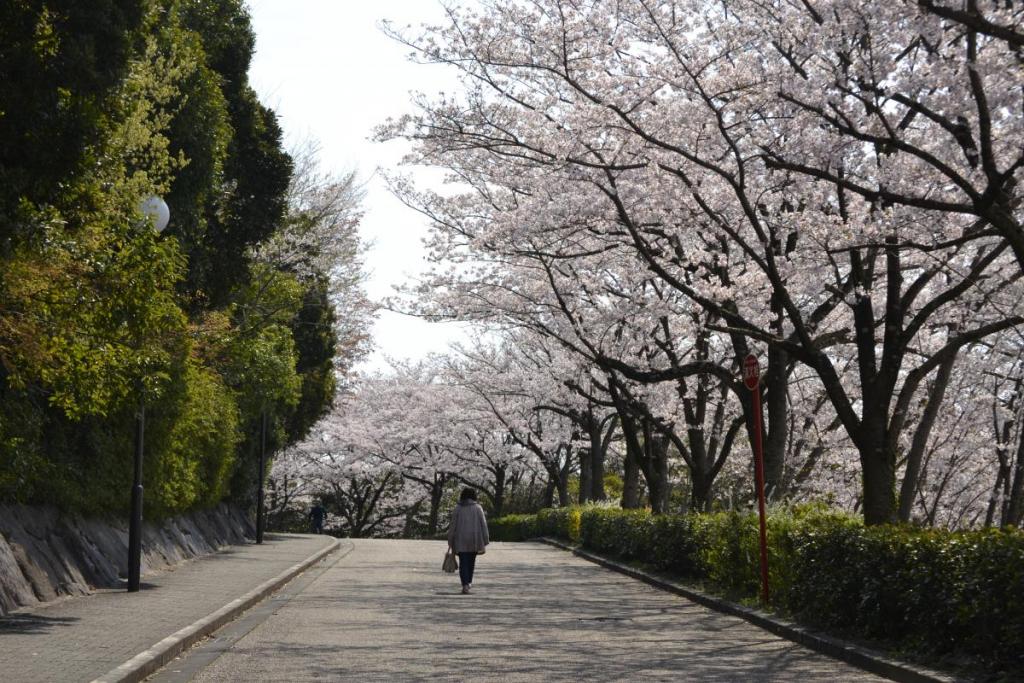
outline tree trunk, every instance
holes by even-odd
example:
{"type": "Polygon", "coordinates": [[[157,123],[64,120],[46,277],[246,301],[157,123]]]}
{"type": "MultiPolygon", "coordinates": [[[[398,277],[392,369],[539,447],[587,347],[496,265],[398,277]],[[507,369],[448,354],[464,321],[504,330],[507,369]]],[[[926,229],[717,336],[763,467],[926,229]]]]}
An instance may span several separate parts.
{"type": "Polygon", "coordinates": [[[431,539],[437,534],[439,522],[440,508],[440,504],[443,496],[445,479],[443,476],[439,477],[436,474],[430,490],[430,505],[428,521],[428,535],[431,539]]]}
{"type": "MultiPolygon", "coordinates": [[[[587,433],[589,438],[589,446],[588,457],[586,463],[581,459],[581,502],[588,501],[599,501],[604,500],[605,496],[604,478],[605,474],[605,462],[608,445],[610,441],[610,434],[606,438],[604,430],[604,423],[595,418],[592,411],[588,411],[586,422],[587,433]]],[[[614,423],[609,420],[609,431],[614,430],[614,423]]]]}
{"type": "Polygon", "coordinates": [[[567,481],[559,480],[556,488],[558,493],[559,507],[567,507],[571,506],[571,499],[569,495],[567,481]]]}
{"type": "Polygon", "coordinates": [[[527,509],[535,509],[534,499],[537,489],[537,472],[531,472],[529,482],[527,486],[527,509]]]}
{"type": "Polygon", "coordinates": [[[505,466],[497,466],[494,470],[495,479],[494,490],[492,516],[497,518],[503,516],[506,488],[506,482],[507,474],[505,466]]]}
{"type": "Polygon", "coordinates": [[[604,500],[606,496],[604,479],[605,477],[605,451],[599,448],[597,451],[593,451],[591,457],[591,491],[590,500],[595,501],[600,501],[604,500]]]}
{"type": "Polygon", "coordinates": [[[712,478],[702,471],[691,469],[691,495],[690,504],[692,510],[700,512],[711,512],[711,494],[712,478]]]}
{"type": "Polygon", "coordinates": [[[602,423],[592,419],[591,444],[591,463],[592,471],[591,480],[592,486],[591,499],[595,501],[603,501],[607,496],[605,488],[605,466],[608,448],[615,428],[615,419],[609,419],[606,433],[602,423]]]}
{"type": "Polygon", "coordinates": [[[899,519],[904,522],[909,522],[914,501],[918,488],[922,460],[932,428],[937,418],[938,412],[946,392],[956,356],[954,355],[940,365],[926,403],[922,416],[914,432],[910,449],[907,456],[904,477],[900,490],[898,513],[899,519]]]}
{"type": "Polygon", "coordinates": [[[572,466],[571,452],[566,452],[563,466],[558,470],[557,485],[557,489],[559,497],[559,507],[570,507],[571,501],[568,490],[568,481],[572,466]]]}
{"type": "Polygon", "coordinates": [[[554,508],[554,495],[556,488],[556,478],[549,476],[546,483],[541,506],[543,508],[554,508]]]}
{"type": "Polygon", "coordinates": [[[636,455],[631,448],[627,444],[626,454],[624,462],[623,491],[621,505],[622,509],[636,509],[640,507],[639,483],[640,473],[636,455]]]}
{"type": "MultiPolygon", "coordinates": [[[[1019,438],[1016,456],[1016,461],[1013,471],[1013,477],[1008,498],[1005,504],[1005,512],[1002,517],[1000,524],[1004,527],[1012,525],[1020,527],[1024,521],[1024,438],[1019,438]]],[[[1021,431],[1022,437],[1024,437],[1024,430],[1021,431]]]]}
{"type": "Polygon", "coordinates": [[[579,493],[578,500],[581,505],[589,502],[592,498],[593,477],[592,460],[594,456],[593,446],[589,448],[582,448],[578,449],[579,466],[580,475],[579,480],[579,493]]]}
{"type": "Polygon", "coordinates": [[[629,410],[614,381],[610,377],[609,386],[610,392],[615,403],[621,429],[626,446],[626,455],[624,461],[624,482],[622,508],[627,509],[635,509],[640,507],[639,479],[641,470],[646,464],[645,456],[638,432],[637,421],[629,410]]]}
{"type": "Polygon", "coordinates": [[[995,521],[997,508],[1000,510],[1001,519],[1005,517],[1006,509],[1005,502],[1007,498],[1008,488],[1006,482],[1009,476],[1009,468],[1005,463],[1001,463],[998,469],[997,477],[989,497],[984,524],[985,529],[992,527],[995,521]]]}
{"type": "Polygon", "coordinates": [[[784,483],[785,460],[789,422],[788,415],[787,376],[788,354],[774,345],[770,345],[768,351],[768,365],[765,377],[765,406],[767,410],[767,424],[762,426],[765,430],[764,453],[765,496],[771,500],[781,500],[786,494],[784,483]]]}
{"type": "Polygon", "coordinates": [[[645,468],[644,473],[648,488],[651,508],[654,514],[664,514],[667,510],[669,495],[668,458],[668,439],[662,435],[651,433],[648,428],[644,437],[649,446],[649,468],[645,468]]]}
{"type": "Polygon", "coordinates": [[[664,434],[654,434],[649,420],[644,420],[644,441],[643,446],[646,454],[640,469],[647,484],[647,498],[649,499],[651,512],[657,515],[664,514],[669,503],[669,440],[664,434]]]}
{"type": "Polygon", "coordinates": [[[862,437],[859,446],[863,477],[863,508],[865,525],[874,525],[898,522],[898,511],[895,494],[896,479],[894,454],[889,451],[884,426],[884,416],[872,415],[865,415],[862,425],[862,437]]]}
{"type": "Polygon", "coordinates": [[[414,535],[413,530],[413,526],[415,522],[415,518],[422,506],[422,500],[418,501],[406,511],[404,527],[402,535],[403,538],[412,538],[414,535]]]}

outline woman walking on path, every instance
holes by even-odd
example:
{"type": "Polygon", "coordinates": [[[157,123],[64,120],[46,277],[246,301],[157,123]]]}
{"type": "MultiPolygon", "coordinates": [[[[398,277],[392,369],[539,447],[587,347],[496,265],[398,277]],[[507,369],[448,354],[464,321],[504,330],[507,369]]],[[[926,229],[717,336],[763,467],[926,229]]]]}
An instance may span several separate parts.
{"type": "Polygon", "coordinates": [[[467,487],[461,493],[460,500],[453,512],[448,534],[449,545],[459,558],[459,570],[463,594],[469,594],[471,587],[477,554],[483,554],[489,541],[488,530],[484,512],[476,499],[476,490],[467,487]]]}

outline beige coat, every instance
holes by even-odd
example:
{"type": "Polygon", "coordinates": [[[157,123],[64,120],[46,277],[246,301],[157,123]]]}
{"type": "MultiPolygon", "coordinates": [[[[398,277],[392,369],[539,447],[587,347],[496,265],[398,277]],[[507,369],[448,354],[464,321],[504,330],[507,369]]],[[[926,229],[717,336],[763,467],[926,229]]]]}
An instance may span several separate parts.
{"type": "Polygon", "coordinates": [[[458,503],[453,512],[448,534],[449,544],[453,547],[456,553],[463,552],[471,552],[482,553],[489,542],[488,529],[484,512],[481,506],[473,500],[458,503]]]}

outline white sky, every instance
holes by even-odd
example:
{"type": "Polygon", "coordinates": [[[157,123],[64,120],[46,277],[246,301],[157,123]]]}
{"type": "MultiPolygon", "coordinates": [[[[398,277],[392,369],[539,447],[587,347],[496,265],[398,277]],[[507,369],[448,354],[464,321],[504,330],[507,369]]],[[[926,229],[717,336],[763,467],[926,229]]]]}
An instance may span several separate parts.
{"type": "MultiPolygon", "coordinates": [[[[410,49],[386,37],[377,26],[385,18],[399,26],[443,23],[443,10],[437,0],[247,0],[256,34],[256,51],[249,77],[262,102],[276,111],[289,140],[314,139],[320,142],[323,168],[340,172],[354,168],[368,181],[361,232],[373,245],[366,260],[371,276],[367,291],[374,300],[390,294],[393,287],[424,268],[422,240],[427,231],[425,218],[398,202],[374,173],[375,169],[395,170],[406,148],[402,143],[377,144],[369,141],[373,128],[387,119],[411,111],[409,93],[413,90],[431,94],[455,87],[454,74],[440,66],[412,64],[406,57],[410,49]]],[[[433,324],[382,310],[373,334],[377,350],[366,364],[372,369],[384,366],[384,355],[401,358],[419,358],[429,351],[441,351],[458,335],[457,326],[433,324]]]]}

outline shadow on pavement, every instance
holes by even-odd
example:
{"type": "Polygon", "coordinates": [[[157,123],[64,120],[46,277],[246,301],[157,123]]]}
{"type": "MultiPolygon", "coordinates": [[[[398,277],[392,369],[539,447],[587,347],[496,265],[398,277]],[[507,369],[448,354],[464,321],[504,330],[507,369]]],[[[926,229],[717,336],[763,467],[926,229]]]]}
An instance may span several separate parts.
{"type": "Polygon", "coordinates": [[[297,643],[287,638],[267,637],[255,648],[240,647],[235,651],[243,657],[258,657],[270,651],[280,661],[291,660],[309,679],[386,680],[401,674],[419,681],[447,677],[483,680],[732,681],[837,680],[833,661],[747,624],[594,567],[565,563],[563,555],[531,549],[531,562],[516,561],[514,549],[480,558],[471,595],[461,595],[457,577],[443,576],[434,562],[388,561],[378,555],[365,562],[357,554],[337,580],[325,579],[323,589],[315,598],[298,595],[293,602],[313,629],[328,632],[337,644],[297,643]],[[410,582],[385,581],[377,573],[385,563],[390,576],[410,576],[410,582]]]}
{"type": "Polygon", "coordinates": [[[0,617],[0,634],[23,634],[44,633],[61,626],[68,626],[80,620],[76,618],[52,617],[35,614],[16,614],[0,617]]]}

